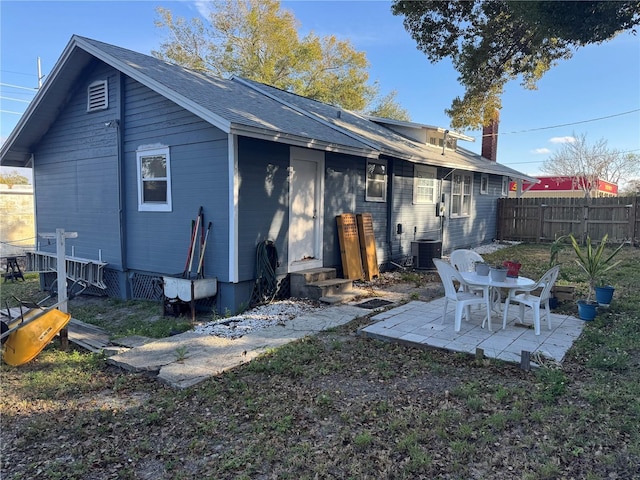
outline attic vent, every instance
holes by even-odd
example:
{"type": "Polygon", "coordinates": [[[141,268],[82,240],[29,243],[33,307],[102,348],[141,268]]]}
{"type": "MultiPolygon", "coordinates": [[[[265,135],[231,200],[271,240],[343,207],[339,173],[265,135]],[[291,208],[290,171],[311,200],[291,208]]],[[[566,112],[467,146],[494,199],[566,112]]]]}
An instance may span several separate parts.
{"type": "Polygon", "coordinates": [[[96,81],[89,85],[88,90],[88,95],[87,112],[108,109],[108,85],[107,80],[102,80],[100,81],[96,81]]]}

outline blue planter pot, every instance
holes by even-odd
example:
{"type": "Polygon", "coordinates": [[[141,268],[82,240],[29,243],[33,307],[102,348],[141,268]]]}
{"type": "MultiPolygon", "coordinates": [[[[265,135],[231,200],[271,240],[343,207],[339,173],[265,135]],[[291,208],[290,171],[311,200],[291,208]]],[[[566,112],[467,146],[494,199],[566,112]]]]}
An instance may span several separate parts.
{"type": "Polygon", "coordinates": [[[595,287],[595,296],[596,300],[600,306],[604,307],[608,307],[612,301],[614,290],[615,290],[613,286],[605,286],[601,287],[595,287]]]}
{"type": "Polygon", "coordinates": [[[588,302],[585,300],[580,300],[577,302],[578,306],[578,310],[579,318],[586,321],[592,321],[596,317],[598,304],[595,302],[588,302]]]}

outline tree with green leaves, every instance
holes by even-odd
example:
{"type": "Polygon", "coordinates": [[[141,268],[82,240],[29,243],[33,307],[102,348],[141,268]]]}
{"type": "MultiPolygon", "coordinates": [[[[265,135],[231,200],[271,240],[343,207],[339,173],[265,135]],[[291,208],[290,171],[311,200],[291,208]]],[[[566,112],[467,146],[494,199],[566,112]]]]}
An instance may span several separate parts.
{"type": "Polygon", "coordinates": [[[378,117],[403,121],[410,121],[410,114],[396,102],[397,91],[393,90],[388,94],[376,100],[371,108],[367,112],[367,114],[374,117],[378,117]]]}
{"type": "Polygon", "coordinates": [[[609,148],[605,139],[601,139],[591,145],[587,140],[586,134],[579,135],[573,134],[570,141],[566,143],[543,163],[542,171],[552,175],[573,177],[574,186],[582,190],[587,201],[591,198],[598,184],[598,179],[617,184],[625,179],[640,175],[640,155],[624,152],[609,148]]]}
{"type": "Polygon", "coordinates": [[[484,0],[454,1],[430,0],[423,1],[395,0],[392,5],[392,14],[404,16],[404,26],[430,61],[435,63],[449,57],[460,75],[458,79],[465,89],[464,98],[455,98],[446,113],[452,118],[451,127],[477,129],[490,123],[496,110],[501,108],[501,98],[506,82],[521,77],[524,88],[535,89],[537,81],[560,60],[571,58],[576,48],[607,41],[625,30],[635,34],[635,28],[640,22],[640,1],[534,1],[484,0]]]}
{"type": "Polygon", "coordinates": [[[240,76],[326,103],[357,111],[364,111],[378,97],[378,87],[369,85],[368,63],[365,53],[356,51],[349,41],[341,40],[332,35],[320,37],[312,32],[303,38],[298,36],[298,22],[290,11],[282,9],[278,0],[224,0],[210,3],[211,7],[208,24],[197,18],[189,20],[174,17],[170,10],[159,6],[156,26],[167,30],[169,35],[153,55],[164,60],[197,70],[210,72],[221,77],[240,76]]]}

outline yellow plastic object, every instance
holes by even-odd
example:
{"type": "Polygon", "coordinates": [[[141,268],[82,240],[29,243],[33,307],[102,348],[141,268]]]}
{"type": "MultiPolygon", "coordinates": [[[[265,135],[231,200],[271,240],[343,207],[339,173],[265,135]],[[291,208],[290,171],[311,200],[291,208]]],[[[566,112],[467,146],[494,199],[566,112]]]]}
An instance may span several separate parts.
{"type": "Polygon", "coordinates": [[[12,366],[17,366],[22,365],[32,360],[42,351],[61,329],[63,329],[71,319],[71,314],[63,312],[57,309],[53,309],[30,321],[27,316],[23,326],[17,325],[18,328],[9,335],[6,342],[3,347],[3,360],[8,364],[12,366]]]}

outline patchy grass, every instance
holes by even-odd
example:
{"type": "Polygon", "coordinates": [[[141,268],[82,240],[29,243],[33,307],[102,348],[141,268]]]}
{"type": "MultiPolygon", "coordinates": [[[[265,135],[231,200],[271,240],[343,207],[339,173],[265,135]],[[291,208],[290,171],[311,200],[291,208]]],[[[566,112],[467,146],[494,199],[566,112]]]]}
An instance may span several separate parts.
{"type": "MultiPolygon", "coordinates": [[[[183,317],[163,317],[161,303],[149,301],[127,301],[111,298],[96,297],[84,295],[69,300],[68,309],[75,319],[96,325],[106,330],[112,334],[113,338],[138,335],[154,338],[163,338],[173,334],[183,332],[191,328],[191,321],[183,317]]],[[[25,282],[4,283],[0,289],[0,301],[3,308],[20,306],[19,300],[40,303],[48,297],[49,293],[40,290],[40,284],[36,274],[29,274],[25,276],[25,282]]],[[[44,302],[43,305],[51,305],[55,303],[55,297],[44,302]]]]}
{"type": "Polygon", "coordinates": [[[124,301],[117,299],[88,299],[80,297],[71,301],[68,311],[73,312],[73,317],[82,321],[94,324],[112,333],[113,337],[121,337],[139,335],[154,338],[162,338],[189,330],[192,326],[190,320],[183,317],[162,316],[162,307],[160,303],[151,301],[124,301]]]}
{"type": "MultiPolygon", "coordinates": [[[[589,324],[561,367],[523,373],[516,365],[374,341],[354,335],[363,320],[278,348],[247,364],[184,391],[174,390],[146,376],[128,373],[107,365],[102,357],[75,350],[63,353],[55,342],[29,364],[18,368],[3,366],[0,372],[0,421],[1,475],[3,479],[155,478],[160,479],[200,478],[237,479],[389,478],[393,479],[438,478],[546,479],[565,478],[635,478],[640,460],[640,434],[636,425],[640,410],[640,299],[632,287],[640,282],[640,255],[637,249],[625,249],[624,277],[612,272],[617,291],[611,308],[589,324]]],[[[537,279],[545,269],[549,249],[535,246],[516,246],[485,256],[492,261],[518,258],[523,264],[523,274],[537,279]]],[[[563,278],[578,285],[584,281],[572,264],[569,252],[561,253],[563,278]]],[[[89,318],[108,314],[94,306],[85,312],[89,318]]],[[[149,316],[159,315],[157,304],[142,307],[149,316]]],[[[562,307],[574,314],[576,307],[568,302],[562,307]]],[[[107,302],[110,313],[123,305],[107,302]]]]}

